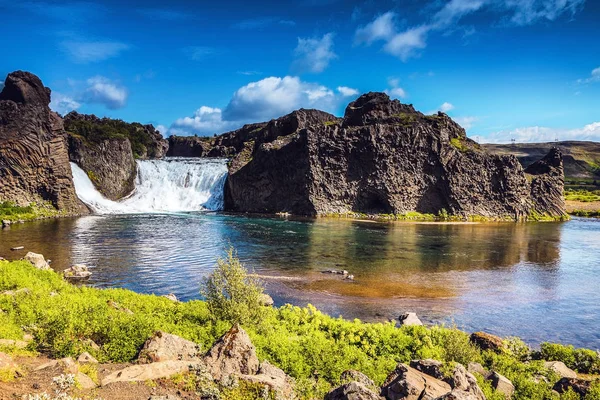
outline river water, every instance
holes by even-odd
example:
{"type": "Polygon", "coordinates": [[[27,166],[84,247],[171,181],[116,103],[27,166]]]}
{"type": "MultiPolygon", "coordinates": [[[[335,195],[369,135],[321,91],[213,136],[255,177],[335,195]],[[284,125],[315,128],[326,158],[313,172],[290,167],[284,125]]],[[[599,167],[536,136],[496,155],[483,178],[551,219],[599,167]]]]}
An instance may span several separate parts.
{"type": "Polygon", "coordinates": [[[375,321],[393,318],[406,311],[416,311],[425,322],[453,324],[468,331],[483,330],[505,336],[520,336],[533,346],[545,341],[557,341],[596,349],[600,347],[600,220],[578,219],[563,223],[434,224],[402,223],[381,223],[332,219],[300,220],[232,215],[210,212],[190,213],[101,215],[19,224],[0,231],[0,256],[10,259],[22,257],[26,251],[38,252],[53,260],[52,266],[59,271],[74,263],[92,265],[93,276],[89,284],[98,287],[124,287],[138,292],[160,294],[175,293],[181,300],[199,298],[200,279],[210,272],[219,256],[230,246],[234,246],[245,265],[266,277],[265,286],[278,304],[314,305],[330,315],[375,321]],[[340,276],[321,273],[328,269],[345,269],[355,276],[355,281],[343,280],[340,276]],[[9,251],[14,246],[26,246],[24,251],[9,251]]]}

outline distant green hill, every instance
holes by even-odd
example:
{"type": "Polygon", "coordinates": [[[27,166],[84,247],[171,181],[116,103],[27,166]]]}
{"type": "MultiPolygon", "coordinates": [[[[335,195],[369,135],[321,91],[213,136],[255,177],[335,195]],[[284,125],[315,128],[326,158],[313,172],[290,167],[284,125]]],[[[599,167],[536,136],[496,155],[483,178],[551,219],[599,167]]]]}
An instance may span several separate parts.
{"type": "Polygon", "coordinates": [[[558,147],[563,153],[566,183],[570,186],[596,186],[600,184],[600,142],[576,141],[565,141],[561,142],[537,143],[495,144],[481,144],[487,151],[497,154],[514,154],[519,160],[524,167],[526,167],[546,155],[552,147],[558,147]]]}

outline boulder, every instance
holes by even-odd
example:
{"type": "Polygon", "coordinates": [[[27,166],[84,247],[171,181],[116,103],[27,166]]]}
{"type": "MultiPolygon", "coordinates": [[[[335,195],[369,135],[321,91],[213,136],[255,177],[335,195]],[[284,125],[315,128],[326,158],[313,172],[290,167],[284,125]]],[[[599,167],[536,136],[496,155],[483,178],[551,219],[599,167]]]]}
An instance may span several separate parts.
{"type": "Polygon", "coordinates": [[[373,388],[376,387],[375,383],[366,375],[361,372],[354,370],[346,370],[341,374],[340,379],[341,382],[357,382],[369,388],[373,388]]]}
{"type": "Polygon", "coordinates": [[[511,398],[515,390],[514,386],[511,381],[502,375],[494,371],[492,371],[487,379],[491,382],[493,388],[499,392],[503,394],[509,399],[511,398]]]}
{"type": "Polygon", "coordinates": [[[0,346],[5,347],[13,347],[17,348],[22,349],[26,348],[28,346],[28,342],[21,340],[4,339],[0,339],[0,346]]]}
{"type": "Polygon", "coordinates": [[[399,320],[401,325],[404,326],[422,326],[423,324],[419,318],[418,317],[416,313],[412,312],[408,312],[399,316],[399,320]]]}
{"type": "Polygon", "coordinates": [[[138,356],[138,363],[142,364],[163,361],[199,361],[202,357],[200,346],[195,343],[175,335],[160,331],[158,331],[150,338],[144,344],[138,356]]]}
{"type": "Polygon", "coordinates": [[[486,400],[484,393],[478,385],[476,378],[461,364],[457,364],[449,381],[453,389],[452,392],[456,399],[486,400]]]}
{"type": "Polygon", "coordinates": [[[259,384],[266,387],[275,394],[275,398],[280,399],[295,399],[294,386],[294,380],[286,375],[284,371],[274,366],[266,361],[263,361],[260,365],[257,375],[240,375],[239,378],[246,381],[259,384]]]}
{"type": "Polygon", "coordinates": [[[331,391],[325,396],[325,400],[384,400],[384,398],[380,396],[375,392],[365,385],[359,382],[353,381],[352,382],[346,383],[331,391]]]}
{"type": "Polygon", "coordinates": [[[11,369],[17,368],[18,365],[16,363],[12,358],[11,356],[5,353],[1,352],[0,353],[0,370],[11,369]]]}
{"type": "Polygon", "coordinates": [[[170,377],[176,374],[187,372],[192,368],[202,363],[201,362],[183,361],[177,361],[172,360],[168,361],[164,361],[147,364],[143,364],[133,365],[114,372],[102,379],[101,385],[105,386],[115,382],[135,382],[151,380],[170,377]]]}
{"type": "Polygon", "coordinates": [[[259,363],[255,349],[248,335],[240,326],[236,324],[220,338],[214,343],[203,359],[213,377],[218,380],[229,375],[256,375],[259,369],[259,363]]]}
{"type": "Polygon", "coordinates": [[[488,372],[480,363],[472,362],[470,362],[467,368],[468,372],[472,373],[472,374],[476,373],[484,377],[487,376],[488,372]]]}
{"type": "Polygon", "coordinates": [[[395,370],[387,377],[385,382],[382,387],[382,394],[388,400],[431,400],[445,395],[452,390],[449,384],[418,371],[404,364],[398,364],[395,370]]]}
{"type": "Polygon", "coordinates": [[[164,297],[174,302],[178,302],[179,301],[175,294],[171,293],[169,294],[161,296],[164,297]]]}
{"type": "Polygon", "coordinates": [[[410,366],[418,371],[433,377],[440,380],[444,380],[444,376],[441,370],[443,363],[439,361],[431,359],[425,359],[423,360],[413,360],[410,362],[410,366]]]}
{"type": "Polygon", "coordinates": [[[93,389],[97,387],[97,384],[87,375],[81,372],[78,372],[75,376],[75,378],[80,388],[86,390],[93,389]]]}
{"type": "Polygon", "coordinates": [[[583,399],[587,394],[591,386],[592,382],[588,380],[572,378],[562,378],[553,386],[553,390],[561,394],[566,392],[570,389],[581,396],[583,399]]]}
{"type": "Polygon", "coordinates": [[[35,268],[43,270],[49,270],[51,269],[49,265],[42,254],[32,253],[34,252],[28,252],[22,260],[29,261],[35,268]]]}
{"type": "Polygon", "coordinates": [[[274,301],[271,296],[265,293],[262,293],[259,298],[259,304],[263,306],[272,306],[274,305],[274,301]]]}
{"type": "Polygon", "coordinates": [[[10,201],[19,205],[40,204],[49,202],[53,208],[67,215],[85,213],[86,209],[76,196],[67,150],[66,135],[61,117],[49,108],[51,91],[43,85],[38,77],[28,72],[16,71],[7,76],[4,87],[0,94],[0,198],[4,201],[10,201]]]}
{"type": "Polygon", "coordinates": [[[64,278],[70,281],[77,281],[86,280],[90,278],[93,273],[89,271],[88,267],[82,264],[76,264],[63,271],[64,278]]]}
{"type": "Polygon", "coordinates": [[[87,352],[83,352],[78,358],[77,361],[80,363],[90,363],[97,364],[98,362],[91,354],[87,352]]]}
{"type": "Polygon", "coordinates": [[[489,350],[499,352],[505,349],[505,345],[503,341],[500,337],[484,332],[476,332],[471,334],[470,339],[471,342],[483,350],[489,350]]]}
{"type": "Polygon", "coordinates": [[[577,373],[571,369],[566,366],[563,362],[557,361],[552,361],[548,362],[545,362],[544,366],[549,369],[556,373],[560,378],[577,378],[577,373]]]}

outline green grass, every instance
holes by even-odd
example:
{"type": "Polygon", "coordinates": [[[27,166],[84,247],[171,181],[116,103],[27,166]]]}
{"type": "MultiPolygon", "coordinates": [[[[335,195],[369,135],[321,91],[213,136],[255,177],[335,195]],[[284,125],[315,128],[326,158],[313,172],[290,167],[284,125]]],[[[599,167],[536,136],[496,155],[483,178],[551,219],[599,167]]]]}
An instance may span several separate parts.
{"type": "Polygon", "coordinates": [[[565,200],[574,201],[587,202],[591,202],[600,201],[600,190],[594,190],[592,191],[584,189],[565,189],[565,200]]]}
{"type": "Polygon", "coordinates": [[[11,202],[6,201],[4,202],[0,202],[0,220],[7,220],[12,222],[17,221],[28,221],[43,218],[56,217],[64,214],[54,208],[51,204],[47,203],[37,204],[39,203],[32,203],[27,206],[18,206],[11,202]]]}
{"type": "Polygon", "coordinates": [[[466,152],[470,150],[470,148],[465,144],[465,140],[460,138],[453,138],[451,139],[450,140],[450,144],[455,148],[461,152],[466,152]]]}
{"type": "MultiPolygon", "coordinates": [[[[467,334],[457,329],[445,327],[396,327],[391,323],[367,323],[330,317],[310,306],[303,308],[288,305],[280,308],[264,308],[260,322],[246,323],[244,327],[251,337],[260,359],[269,361],[296,379],[298,391],[302,399],[320,398],[339,381],[340,374],[347,369],[359,369],[380,384],[397,363],[419,358],[433,358],[449,363],[481,362],[486,368],[493,368],[513,381],[516,388],[514,399],[560,399],[551,393],[551,384],[532,381],[535,375],[546,376],[552,383],[557,379],[522,342],[513,339],[507,350],[500,354],[482,351],[470,344],[467,334]]],[[[158,296],[137,294],[128,290],[79,287],[68,284],[55,272],[37,270],[24,261],[0,262],[0,291],[28,287],[32,292],[16,296],[0,295],[0,338],[20,339],[24,333],[31,333],[34,338],[30,348],[56,357],[75,356],[86,350],[102,362],[121,362],[134,360],[145,340],[157,330],[163,330],[199,343],[205,351],[231,324],[214,317],[204,301],[176,303],[158,296]],[[95,341],[101,348],[97,351],[85,344],[86,338],[95,341]]],[[[564,360],[582,372],[595,372],[600,362],[594,352],[547,345],[541,353],[548,358],[564,360]]],[[[487,383],[480,382],[489,399],[500,399],[487,383]]],[[[252,392],[258,388],[245,388],[252,392]]],[[[587,400],[600,398],[588,396],[587,400]]]]}

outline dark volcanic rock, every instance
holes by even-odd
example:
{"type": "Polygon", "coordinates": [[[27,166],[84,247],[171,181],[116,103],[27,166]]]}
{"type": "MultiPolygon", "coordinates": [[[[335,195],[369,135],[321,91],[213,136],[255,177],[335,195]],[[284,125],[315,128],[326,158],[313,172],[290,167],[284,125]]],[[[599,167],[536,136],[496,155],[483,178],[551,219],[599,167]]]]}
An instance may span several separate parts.
{"type": "Polygon", "coordinates": [[[301,110],[253,129],[245,128],[215,138],[209,156],[217,149],[228,149],[218,153],[222,156],[235,155],[231,162],[226,188],[226,209],[247,212],[287,212],[304,215],[353,212],[401,214],[412,211],[437,214],[445,210],[449,215],[495,217],[520,219],[533,215],[564,216],[562,202],[555,202],[556,193],[562,192],[562,182],[554,176],[561,173],[561,166],[552,163],[552,174],[538,174],[531,185],[516,157],[490,155],[467,137],[465,131],[445,114],[426,116],[382,93],[368,93],[348,105],[343,121],[328,114],[311,110],[301,110]]]}
{"type": "Polygon", "coordinates": [[[135,158],[146,159],[162,158],[166,155],[168,143],[152,125],[142,125],[138,123],[128,123],[107,118],[99,118],[94,115],[84,115],[73,111],[65,116],[64,120],[66,129],[69,134],[69,159],[79,165],[88,175],[98,190],[106,197],[112,200],[117,200],[123,198],[133,191],[137,172],[135,158]]]}
{"type": "Polygon", "coordinates": [[[97,143],[87,141],[83,137],[75,135],[69,135],[69,158],[87,172],[90,179],[104,196],[112,200],[117,200],[126,196],[134,190],[137,169],[129,140],[125,138],[106,139],[97,143]]]}
{"type": "Polygon", "coordinates": [[[173,135],[168,138],[169,147],[168,148],[167,156],[172,157],[207,157],[213,145],[212,142],[212,138],[191,136],[177,136],[173,135]]]}
{"type": "Polygon", "coordinates": [[[531,183],[531,197],[534,203],[535,210],[543,210],[542,212],[551,215],[559,215],[564,214],[565,207],[564,194],[564,185],[563,160],[561,151],[557,148],[553,148],[544,158],[532,164],[525,169],[526,174],[533,176],[531,183]]]}
{"type": "Polygon", "coordinates": [[[49,201],[58,209],[71,214],[80,213],[86,210],[76,197],[69,161],[63,122],[59,115],[49,109],[51,89],[45,87],[37,76],[27,72],[17,71],[7,76],[4,88],[0,94],[0,201],[10,201],[23,205],[33,202],[49,201]]]}

